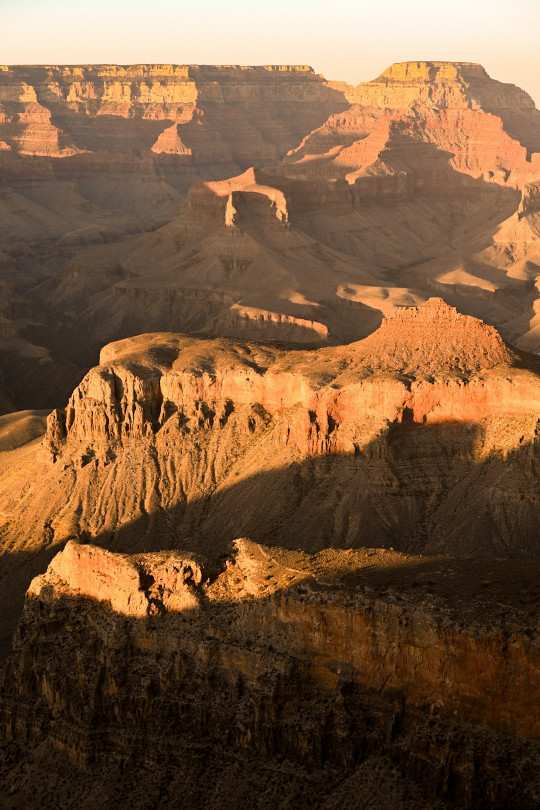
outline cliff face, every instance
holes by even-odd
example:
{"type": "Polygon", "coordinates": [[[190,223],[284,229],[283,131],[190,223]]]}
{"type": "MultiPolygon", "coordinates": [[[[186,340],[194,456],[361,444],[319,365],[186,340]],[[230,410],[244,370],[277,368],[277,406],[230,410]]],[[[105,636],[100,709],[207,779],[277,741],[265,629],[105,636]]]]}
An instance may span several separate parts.
{"type": "MultiPolygon", "coordinates": [[[[449,561],[417,561],[367,550],[312,557],[238,540],[221,573],[208,576],[197,562],[176,552],[127,557],[71,542],[31,584],[11,658],[7,662],[0,701],[0,721],[8,736],[22,742],[48,740],[86,771],[84,778],[90,785],[95,762],[100,773],[113,762],[122,762],[123,780],[131,767],[151,768],[150,789],[160,771],[179,767],[194,745],[204,747],[203,785],[209,779],[214,760],[226,749],[248,767],[249,757],[257,757],[256,777],[237,779],[237,806],[249,806],[245,781],[260,791],[259,806],[273,806],[269,780],[284,786],[290,767],[306,790],[305,807],[317,796],[318,807],[338,794],[346,805],[371,789],[361,765],[378,768],[388,801],[395,800],[396,776],[415,787],[408,805],[474,807],[480,797],[493,808],[504,808],[509,798],[530,809],[538,799],[538,730],[535,710],[538,700],[538,635],[529,625],[525,609],[515,610],[510,593],[496,595],[502,606],[487,596],[473,603],[440,593],[449,577],[458,577],[460,590],[468,578],[449,561]],[[395,769],[393,781],[380,769],[385,760],[395,769]],[[417,577],[420,593],[410,589],[409,577],[417,577]],[[422,592],[427,575],[433,595],[422,592]],[[325,777],[313,785],[315,772],[325,777]],[[377,583],[377,569],[386,586],[377,583]]],[[[504,582],[510,570],[499,563],[490,567],[490,578],[504,582]]],[[[282,794],[283,806],[304,806],[293,791],[282,794]]],[[[468,587],[476,588],[479,570],[470,571],[468,587]]],[[[82,776],[73,770],[74,790],[82,776]]],[[[213,777],[223,781],[222,769],[213,777]]]]}
{"type": "Polygon", "coordinates": [[[48,415],[46,438],[33,439],[44,415],[0,419],[2,647],[6,648],[29,576],[49,566],[32,581],[0,689],[0,784],[9,807],[42,807],[53,775],[70,767],[69,800],[60,784],[57,801],[112,808],[128,794],[136,806],[174,805],[179,791],[194,806],[327,807],[366,805],[448,808],[537,806],[540,790],[538,736],[539,648],[537,627],[540,436],[540,380],[537,359],[512,349],[493,328],[435,299],[401,310],[364,341],[307,351],[166,333],[138,336],[104,347],[100,365],[87,374],[65,408],[48,415]],[[150,774],[141,788],[141,768],[150,774]]]}
{"type": "Polygon", "coordinates": [[[169,167],[211,165],[214,170],[221,164],[227,168],[275,161],[331,113],[348,105],[342,93],[332,88],[307,66],[264,66],[258,67],[163,65],[136,65],[127,67],[111,65],[84,66],[27,66],[5,67],[0,71],[1,136],[5,162],[10,155],[31,155],[65,159],[80,156],[57,170],[72,173],[93,165],[81,155],[140,155],[145,152],[174,159],[169,167]]]}
{"type": "MultiPolygon", "coordinates": [[[[540,114],[530,96],[518,87],[493,80],[481,65],[469,63],[425,62],[407,62],[392,65],[375,80],[344,91],[352,106],[345,114],[332,117],[314,137],[319,140],[324,134],[337,144],[340,130],[348,137],[364,128],[364,137],[390,121],[401,121],[412,136],[435,143],[438,148],[449,151],[455,169],[477,175],[492,171],[486,178],[504,183],[512,173],[517,180],[519,172],[538,172],[540,148],[538,129],[540,114]]],[[[308,136],[307,147],[313,136],[308,136]]]]}
{"type": "Polygon", "coordinates": [[[0,68],[0,173],[10,193],[0,203],[6,210],[2,225],[9,249],[22,238],[37,240],[63,239],[69,245],[111,241],[134,231],[151,229],[172,219],[193,179],[223,179],[249,167],[279,162],[289,149],[333,113],[349,106],[342,93],[332,88],[308,66],[272,66],[266,67],[150,65],[121,66],[99,65],[95,66],[18,66],[0,68]]]}
{"type": "Polygon", "coordinates": [[[5,547],[27,553],[70,538],[94,537],[111,549],[126,551],[186,546],[217,559],[240,533],[254,540],[313,551],[327,547],[390,546],[406,551],[524,557],[537,553],[540,385],[534,360],[514,352],[493,329],[435,300],[388,319],[369,339],[343,347],[301,351],[170,334],[144,335],[105,347],[99,366],[91,370],[74,392],[65,410],[52,411],[43,448],[24,444],[5,459],[0,482],[5,547]]]}

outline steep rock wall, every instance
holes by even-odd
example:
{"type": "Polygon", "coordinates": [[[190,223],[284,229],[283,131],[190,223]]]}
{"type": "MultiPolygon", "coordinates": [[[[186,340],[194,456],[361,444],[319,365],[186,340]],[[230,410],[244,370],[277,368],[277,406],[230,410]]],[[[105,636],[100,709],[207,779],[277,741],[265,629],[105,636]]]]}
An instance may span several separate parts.
{"type": "Polygon", "coordinates": [[[217,558],[239,533],[293,548],[354,547],[371,544],[416,551],[429,550],[517,557],[537,554],[540,386],[534,359],[515,353],[493,329],[435,300],[387,320],[372,337],[346,347],[288,352],[275,347],[166,334],[144,335],[109,345],[102,353],[102,365],[91,370],[74,392],[65,411],[56,409],[49,417],[47,438],[36,459],[30,447],[21,448],[0,477],[6,545],[38,549],[42,543],[92,535],[116,550],[155,548],[159,537],[164,545],[198,548],[217,558]]]}
{"type": "MultiPolygon", "coordinates": [[[[222,573],[203,584],[179,576],[162,587],[163,571],[184,571],[187,563],[177,554],[120,557],[92,547],[70,544],[31,585],[12,656],[7,663],[0,700],[0,719],[4,732],[19,741],[48,738],[82,767],[112,759],[161,769],[175,764],[194,740],[210,749],[223,744],[242,758],[249,750],[261,764],[276,757],[309,770],[338,768],[344,780],[373,753],[387,757],[422,789],[426,798],[472,808],[480,795],[493,808],[503,808],[510,795],[527,809],[537,800],[538,734],[534,710],[538,700],[538,637],[509,607],[505,618],[485,620],[494,607],[484,604],[471,608],[435,598],[425,601],[395,590],[377,596],[364,584],[331,583],[332,564],[305,557],[287,558],[281,551],[241,540],[222,573]]],[[[373,557],[361,553],[332,561],[350,576],[373,567],[373,557]]]]}

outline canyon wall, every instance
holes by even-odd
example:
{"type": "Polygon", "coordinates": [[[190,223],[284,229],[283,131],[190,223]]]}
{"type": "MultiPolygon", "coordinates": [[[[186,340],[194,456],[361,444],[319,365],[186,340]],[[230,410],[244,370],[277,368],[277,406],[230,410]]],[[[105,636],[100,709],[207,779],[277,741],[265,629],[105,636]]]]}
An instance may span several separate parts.
{"type": "MultiPolygon", "coordinates": [[[[85,263],[71,259],[87,245],[105,245],[110,249],[137,233],[152,231],[175,217],[192,182],[232,176],[252,165],[279,162],[289,149],[331,114],[348,106],[345,97],[306,66],[269,66],[265,67],[156,65],[90,66],[17,66],[0,68],[0,238],[0,282],[13,285],[17,305],[0,314],[0,387],[9,378],[11,408],[54,406],[55,390],[66,396],[83,370],[96,362],[98,350],[109,338],[83,336],[69,325],[91,303],[92,295],[130,276],[118,262],[92,262],[89,274],[85,263]],[[65,281],[71,293],[68,303],[57,289],[65,281]],[[19,364],[23,374],[12,373],[19,364]]],[[[139,324],[115,324],[114,339],[153,328],[149,321],[144,330],[139,324]]],[[[170,328],[165,305],[157,329],[170,328]]],[[[183,329],[190,329],[186,306],[183,329]]]]}
{"type": "MultiPolygon", "coordinates": [[[[302,138],[334,112],[348,106],[343,94],[306,66],[263,66],[259,67],[164,65],[90,65],[86,66],[13,66],[0,69],[2,169],[6,176],[32,175],[32,167],[43,164],[14,159],[17,155],[51,158],[48,168],[66,177],[96,173],[108,166],[121,174],[176,175],[181,185],[182,169],[209,166],[212,172],[233,174],[235,169],[278,160],[302,138]]],[[[184,172],[188,182],[198,174],[196,170],[184,172]]]]}
{"type": "Polygon", "coordinates": [[[0,385],[10,376],[9,400],[17,407],[54,407],[54,387],[66,397],[83,371],[96,363],[99,349],[108,342],[144,332],[166,330],[308,345],[341,344],[367,336],[398,306],[416,304],[434,295],[500,328],[505,338],[527,350],[538,351],[538,251],[540,223],[535,190],[540,173],[537,131],[540,114],[525,91],[492,79],[480,65],[437,62],[395,64],[376,79],[353,88],[328,81],[304,66],[17,66],[0,70],[0,236],[0,281],[14,286],[0,326],[0,385]],[[10,371],[19,362],[26,372],[18,377],[10,371]]]}
{"type": "MultiPolygon", "coordinates": [[[[115,551],[187,547],[217,561],[239,534],[261,542],[314,551],[329,547],[377,546],[418,553],[448,553],[525,558],[537,554],[540,386],[536,359],[509,348],[494,329],[457,312],[437,299],[415,308],[407,308],[365,340],[347,346],[290,352],[276,347],[171,334],[142,335],[104,347],[101,365],[91,370],[75,390],[66,408],[51,412],[43,446],[25,442],[6,455],[0,469],[3,548],[31,556],[70,538],[93,539],[115,551]]],[[[15,562],[6,557],[6,589],[15,562]]]]}
{"type": "MultiPolygon", "coordinates": [[[[540,171],[540,155],[535,137],[540,116],[531,99],[519,88],[492,80],[480,65],[436,62],[395,65],[376,80],[352,88],[340,87],[350,106],[333,114],[309,134],[277,164],[255,165],[236,177],[193,183],[180,213],[164,227],[122,246],[121,252],[102,248],[81,253],[76,264],[85,280],[94,275],[95,265],[123,268],[123,276],[101,286],[102,292],[78,323],[86,345],[116,339],[119,329],[135,333],[143,322],[149,330],[181,330],[309,344],[342,343],[366,336],[397,306],[439,294],[462,311],[479,316],[502,329],[505,337],[530,350],[537,351],[536,289],[539,224],[534,191],[540,171]],[[162,304],[158,312],[153,303],[158,295],[162,304]]],[[[67,274],[57,291],[69,306],[79,285],[67,274]]]]}
{"type": "MultiPolygon", "coordinates": [[[[261,792],[260,807],[273,806],[268,782],[287,783],[287,769],[292,766],[312,802],[315,772],[323,775],[316,801],[319,806],[340,792],[346,804],[369,789],[369,780],[357,773],[364,763],[378,770],[387,801],[395,801],[396,776],[407,785],[412,806],[422,797],[425,806],[476,807],[479,801],[501,809],[509,799],[531,809],[538,797],[538,728],[535,710],[538,700],[538,634],[506,595],[503,610],[486,596],[473,604],[436,594],[438,586],[457,573],[450,561],[431,563],[431,596],[406,588],[411,574],[425,583],[420,566],[408,571],[406,558],[369,551],[313,557],[238,540],[221,573],[210,575],[195,561],[176,551],[127,557],[70,542],[31,585],[12,654],[6,666],[0,703],[0,722],[8,736],[22,744],[47,739],[77,765],[71,774],[75,787],[82,778],[91,784],[96,768],[103,777],[112,762],[122,763],[123,780],[131,767],[150,769],[149,789],[161,770],[177,768],[195,744],[206,750],[202,782],[208,781],[216,755],[225,750],[246,763],[255,755],[259,764],[251,785],[261,792]],[[385,589],[369,578],[380,564],[387,566],[385,589]],[[394,770],[394,781],[382,767],[386,761],[394,770]]],[[[294,790],[281,798],[287,806],[304,806],[294,790]]],[[[243,807],[247,776],[238,778],[237,799],[243,807]]],[[[491,566],[490,576],[504,580],[501,564],[491,566]]]]}

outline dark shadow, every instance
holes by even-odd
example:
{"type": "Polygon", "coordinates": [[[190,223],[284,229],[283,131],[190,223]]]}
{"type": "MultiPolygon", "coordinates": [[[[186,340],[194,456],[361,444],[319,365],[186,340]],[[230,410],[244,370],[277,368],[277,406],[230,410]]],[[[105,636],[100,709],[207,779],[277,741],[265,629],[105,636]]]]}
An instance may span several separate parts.
{"type": "Polygon", "coordinates": [[[52,559],[62,547],[58,545],[51,545],[38,550],[12,553],[4,551],[0,556],[0,661],[3,662],[11,650],[13,634],[22,614],[24,603],[25,594],[33,578],[44,572],[52,559]]]}
{"type": "MultiPolygon", "coordinates": [[[[229,790],[235,807],[252,806],[254,791],[266,791],[270,799],[260,807],[275,806],[275,786],[287,794],[279,806],[310,807],[323,796],[349,807],[349,789],[358,797],[369,783],[363,768],[377,768],[382,785],[407,784],[429,806],[473,808],[488,790],[494,807],[501,810],[517,797],[520,807],[532,808],[527,770],[538,745],[509,734],[535,718],[526,701],[536,699],[528,687],[510,704],[507,639],[534,631],[540,597],[538,552],[540,443],[525,445],[504,459],[495,455],[480,464],[472,459],[480,427],[464,423],[424,424],[406,410],[383,436],[351,454],[329,454],[249,477],[219,492],[149,514],[109,535],[78,537],[124,553],[181,548],[202,554],[210,582],[218,583],[221,572],[232,571],[232,582],[245,582],[231,541],[238,536],[299,552],[279,563],[283,551],[266,549],[255,598],[207,600],[201,592],[200,609],[177,612],[160,609],[143,619],[117,614],[106,604],[79,597],[32,603],[19,629],[14,653],[8,661],[0,702],[0,719],[16,741],[4,745],[8,781],[19,757],[38,786],[68,763],[61,754],[43,753],[45,743],[73,753],[79,766],[71,771],[70,788],[92,794],[94,774],[115,774],[112,787],[137,796],[134,774],[145,768],[147,792],[164,783],[163,769],[183,774],[187,762],[206,784],[211,773],[219,791],[229,790]],[[472,639],[489,637],[489,660],[499,654],[506,664],[496,668],[483,698],[471,697],[467,687],[446,696],[444,682],[414,698],[417,681],[460,666],[475,685],[486,665],[484,646],[479,667],[455,653],[462,633],[470,656],[472,639]],[[254,775],[228,785],[231,757],[254,775]],[[347,554],[328,550],[369,546],[356,570],[347,554]],[[377,626],[382,635],[363,657],[357,651],[377,626]],[[279,584],[276,566],[293,572],[293,584],[279,584]],[[528,547],[503,546],[507,528],[528,547]],[[345,620],[351,609],[360,623],[367,616],[366,632],[345,620]],[[506,493],[507,502],[492,503],[494,487],[506,493]],[[374,655],[375,682],[365,668],[374,655]],[[433,624],[428,640],[415,637],[433,624]],[[537,559],[495,559],[518,554],[537,559]],[[416,553],[402,557],[388,547],[416,553]],[[305,550],[321,552],[307,562],[305,550]],[[204,763],[194,761],[194,751],[201,751],[204,763]],[[411,665],[419,675],[410,681],[411,665]]],[[[22,610],[22,595],[31,580],[62,547],[46,522],[43,551],[7,554],[0,558],[3,650],[22,610]]],[[[205,789],[188,781],[184,796],[206,796],[205,789]]],[[[176,806],[171,795],[164,793],[159,806],[176,806]]],[[[142,568],[141,588],[155,586],[142,568]]],[[[224,431],[235,416],[232,410],[220,426],[224,431]]]]}
{"type": "MultiPolygon", "coordinates": [[[[315,308],[283,301],[279,305],[279,313],[321,321],[329,329],[328,344],[341,344],[365,337],[380,325],[382,312],[354,298],[354,285],[373,285],[375,299],[380,288],[402,287],[420,295],[439,295],[466,314],[484,317],[488,323],[505,323],[521,308],[524,320],[533,318],[533,285],[509,279],[504,270],[479,264],[472,269],[482,282],[499,285],[495,294],[465,285],[448,285],[436,279],[443,272],[436,262],[448,252],[457,263],[489,246],[500,223],[517,211],[521,192],[467,176],[450,167],[451,153],[440,151],[435,145],[402,136],[386,158],[397,173],[359,177],[354,183],[310,177],[291,178],[285,165],[255,171],[256,182],[278,188],[286,196],[289,224],[280,222],[267,198],[239,191],[241,226],[224,242],[225,196],[220,202],[210,189],[200,189],[200,200],[216,209],[215,221],[203,226],[193,226],[193,215],[187,207],[176,220],[177,241],[147,276],[143,270],[135,292],[128,289],[122,299],[109,281],[104,284],[100,297],[77,319],[77,335],[68,336],[70,327],[66,324],[66,343],[97,349],[100,344],[142,332],[167,330],[203,334],[241,335],[242,329],[230,320],[231,299],[253,307],[265,306],[264,286],[249,269],[255,261],[269,256],[281,272],[294,277],[304,298],[319,305],[315,308]],[[203,273],[211,260],[219,268],[205,285],[191,290],[192,281],[181,282],[200,266],[203,273]],[[346,290],[348,281],[351,285],[351,298],[337,294],[340,283],[346,290]],[[101,323],[110,324],[103,336],[95,326],[101,323]],[[162,295],[158,298],[160,272],[164,274],[162,295]],[[486,306],[486,295],[493,296],[494,308],[486,306]],[[367,280],[363,267],[374,268],[367,280]],[[430,234],[427,240],[418,238],[423,231],[430,234]],[[343,234],[337,223],[346,222],[343,234]],[[486,308],[494,317],[485,316],[486,308]]],[[[164,246],[170,238],[168,229],[162,232],[164,246]]]]}
{"type": "Polygon", "coordinates": [[[410,410],[404,410],[403,420],[366,446],[345,454],[331,451],[244,478],[239,467],[216,488],[204,486],[204,494],[164,511],[154,511],[100,539],[101,544],[112,550],[130,552],[164,548],[191,548],[209,555],[227,553],[234,538],[245,536],[262,543],[313,552],[326,548],[389,547],[408,553],[445,553],[465,556],[538,557],[539,550],[540,500],[537,495],[540,466],[540,443],[526,443],[506,456],[494,454],[479,462],[475,460],[475,446],[482,438],[481,427],[474,423],[449,422],[440,424],[415,423],[410,410]]]}
{"type": "MultiPolygon", "coordinates": [[[[501,118],[504,130],[527,149],[527,159],[530,160],[532,154],[540,151],[540,111],[536,108],[532,99],[527,93],[519,88],[515,91],[520,103],[501,104],[501,99],[496,97],[490,87],[480,82],[474,84],[473,94],[485,111],[501,118]]],[[[502,91],[506,93],[506,87],[504,83],[499,83],[502,91]]]]}

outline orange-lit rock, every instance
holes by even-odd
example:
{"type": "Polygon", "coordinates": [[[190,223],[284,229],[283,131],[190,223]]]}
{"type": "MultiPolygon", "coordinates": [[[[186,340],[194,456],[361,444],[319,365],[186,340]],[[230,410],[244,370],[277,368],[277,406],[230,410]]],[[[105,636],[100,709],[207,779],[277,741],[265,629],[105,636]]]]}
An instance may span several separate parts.
{"type": "Polygon", "coordinates": [[[49,418],[47,436],[38,454],[30,443],[17,447],[0,472],[0,500],[4,517],[3,537],[14,548],[37,548],[71,538],[98,538],[115,551],[142,551],[167,547],[197,549],[216,560],[240,533],[259,541],[314,551],[327,547],[390,546],[406,551],[522,557],[535,556],[538,546],[540,446],[540,379],[535,358],[515,351],[490,327],[435,299],[399,311],[366,340],[341,347],[289,351],[264,344],[163,333],[139,336],[105,346],[99,366],[91,370],[75,390],[65,411],[54,411],[49,418]]]}
{"type": "Polygon", "coordinates": [[[112,610],[131,616],[140,617],[167,610],[176,611],[195,608],[199,602],[193,587],[201,584],[202,572],[199,564],[193,559],[185,558],[176,553],[155,554],[133,560],[124,555],[112,554],[98,547],[84,546],[69,542],[61,553],[53,559],[46,574],[34,580],[28,594],[40,597],[41,592],[48,593],[47,585],[54,582],[58,588],[68,587],[71,592],[110,604],[112,610]]]}

